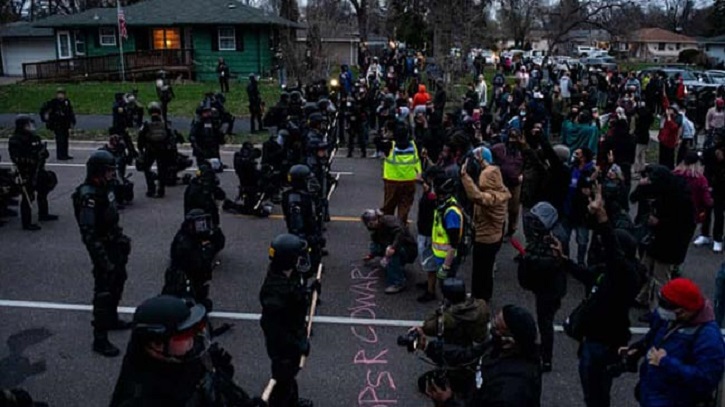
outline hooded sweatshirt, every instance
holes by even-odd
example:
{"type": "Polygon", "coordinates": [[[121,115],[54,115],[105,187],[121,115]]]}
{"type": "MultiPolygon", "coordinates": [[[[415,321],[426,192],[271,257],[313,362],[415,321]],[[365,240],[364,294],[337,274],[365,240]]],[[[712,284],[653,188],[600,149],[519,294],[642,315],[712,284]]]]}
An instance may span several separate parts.
{"type": "MultiPolygon", "coordinates": [[[[483,343],[486,339],[488,335],[487,323],[490,319],[490,311],[485,301],[479,299],[469,298],[464,301],[450,306],[443,314],[443,324],[445,340],[447,344],[462,346],[470,346],[474,343],[483,343]]],[[[435,312],[425,319],[423,326],[424,333],[429,336],[436,336],[437,332],[438,318],[435,312]]]]}
{"type": "Polygon", "coordinates": [[[500,170],[497,166],[488,165],[481,172],[477,186],[467,173],[463,175],[461,179],[467,195],[474,205],[473,220],[475,228],[475,241],[479,243],[493,244],[499,242],[502,237],[504,223],[507,216],[507,206],[511,195],[509,191],[504,185],[500,170]]]}
{"type": "Polygon", "coordinates": [[[425,106],[431,99],[430,95],[427,91],[425,85],[419,85],[418,89],[418,93],[416,93],[413,99],[413,109],[417,106],[421,105],[425,106]]]}

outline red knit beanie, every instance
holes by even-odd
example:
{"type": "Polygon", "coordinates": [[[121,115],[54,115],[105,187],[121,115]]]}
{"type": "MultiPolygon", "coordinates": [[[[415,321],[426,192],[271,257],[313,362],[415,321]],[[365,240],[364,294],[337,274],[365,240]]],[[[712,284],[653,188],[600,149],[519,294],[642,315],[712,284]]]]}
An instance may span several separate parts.
{"type": "Polygon", "coordinates": [[[661,290],[661,295],[669,302],[688,311],[700,311],[704,306],[705,300],[699,288],[694,282],[689,279],[683,278],[676,278],[664,285],[661,290]]]}

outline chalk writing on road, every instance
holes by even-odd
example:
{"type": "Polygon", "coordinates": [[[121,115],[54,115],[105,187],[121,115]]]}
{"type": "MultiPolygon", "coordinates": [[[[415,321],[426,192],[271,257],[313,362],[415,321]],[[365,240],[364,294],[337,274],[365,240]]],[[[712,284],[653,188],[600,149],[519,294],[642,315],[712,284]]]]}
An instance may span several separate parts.
{"type": "MultiPolygon", "coordinates": [[[[352,361],[354,365],[360,367],[363,383],[357,397],[357,406],[380,407],[394,405],[398,403],[395,384],[392,373],[387,370],[388,359],[387,361],[388,349],[385,344],[380,344],[377,330],[375,326],[352,326],[350,331],[359,344],[352,361]]],[[[378,280],[376,271],[361,270],[355,267],[351,272],[351,281],[350,292],[354,295],[353,304],[349,309],[351,318],[376,319],[376,287],[378,280]]]]}

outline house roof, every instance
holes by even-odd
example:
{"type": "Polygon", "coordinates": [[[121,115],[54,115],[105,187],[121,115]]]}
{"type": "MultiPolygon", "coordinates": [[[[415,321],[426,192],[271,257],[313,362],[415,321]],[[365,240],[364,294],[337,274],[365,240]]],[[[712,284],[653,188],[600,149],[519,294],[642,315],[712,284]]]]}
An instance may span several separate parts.
{"type": "MultiPolygon", "coordinates": [[[[127,26],[165,26],[198,25],[276,25],[297,28],[305,26],[266,12],[260,9],[245,5],[239,0],[146,0],[124,8],[124,12],[127,26]]],[[[50,27],[54,28],[112,26],[117,24],[117,10],[113,8],[93,8],[77,14],[53,16],[36,22],[35,27],[50,27]]]]}
{"type": "Polygon", "coordinates": [[[679,34],[659,28],[643,28],[632,33],[632,38],[634,41],[641,42],[687,43],[698,43],[695,39],[691,37],[679,34]]]}
{"type": "Polygon", "coordinates": [[[42,28],[33,26],[30,22],[13,22],[0,26],[0,38],[11,37],[51,37],[54,35],[52,29],[48,28],[42,28]]]}

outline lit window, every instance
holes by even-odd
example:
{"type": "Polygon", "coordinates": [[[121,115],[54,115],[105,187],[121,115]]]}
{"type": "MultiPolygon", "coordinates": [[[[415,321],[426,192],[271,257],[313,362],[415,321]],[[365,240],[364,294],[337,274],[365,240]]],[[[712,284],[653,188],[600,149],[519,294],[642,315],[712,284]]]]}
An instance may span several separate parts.
{"type": "Polygon", "coordinates": [[[171,29],[153,29],[153,49],[181,49],[181,41],[180,32],[178,28],[171,29]]]}
{"type": "Polygon", "coordinates": [[[99,29],[100,41],[100,46],[116,46],[116,40],[115,29],[111,27],[103,27],[99,29]]]}
{"type": "Polygon", "coordinates": [[[221,51],[236,51],[236,37],[234,28],[219,28],[218,33],[218,49],[221,51]]]}

